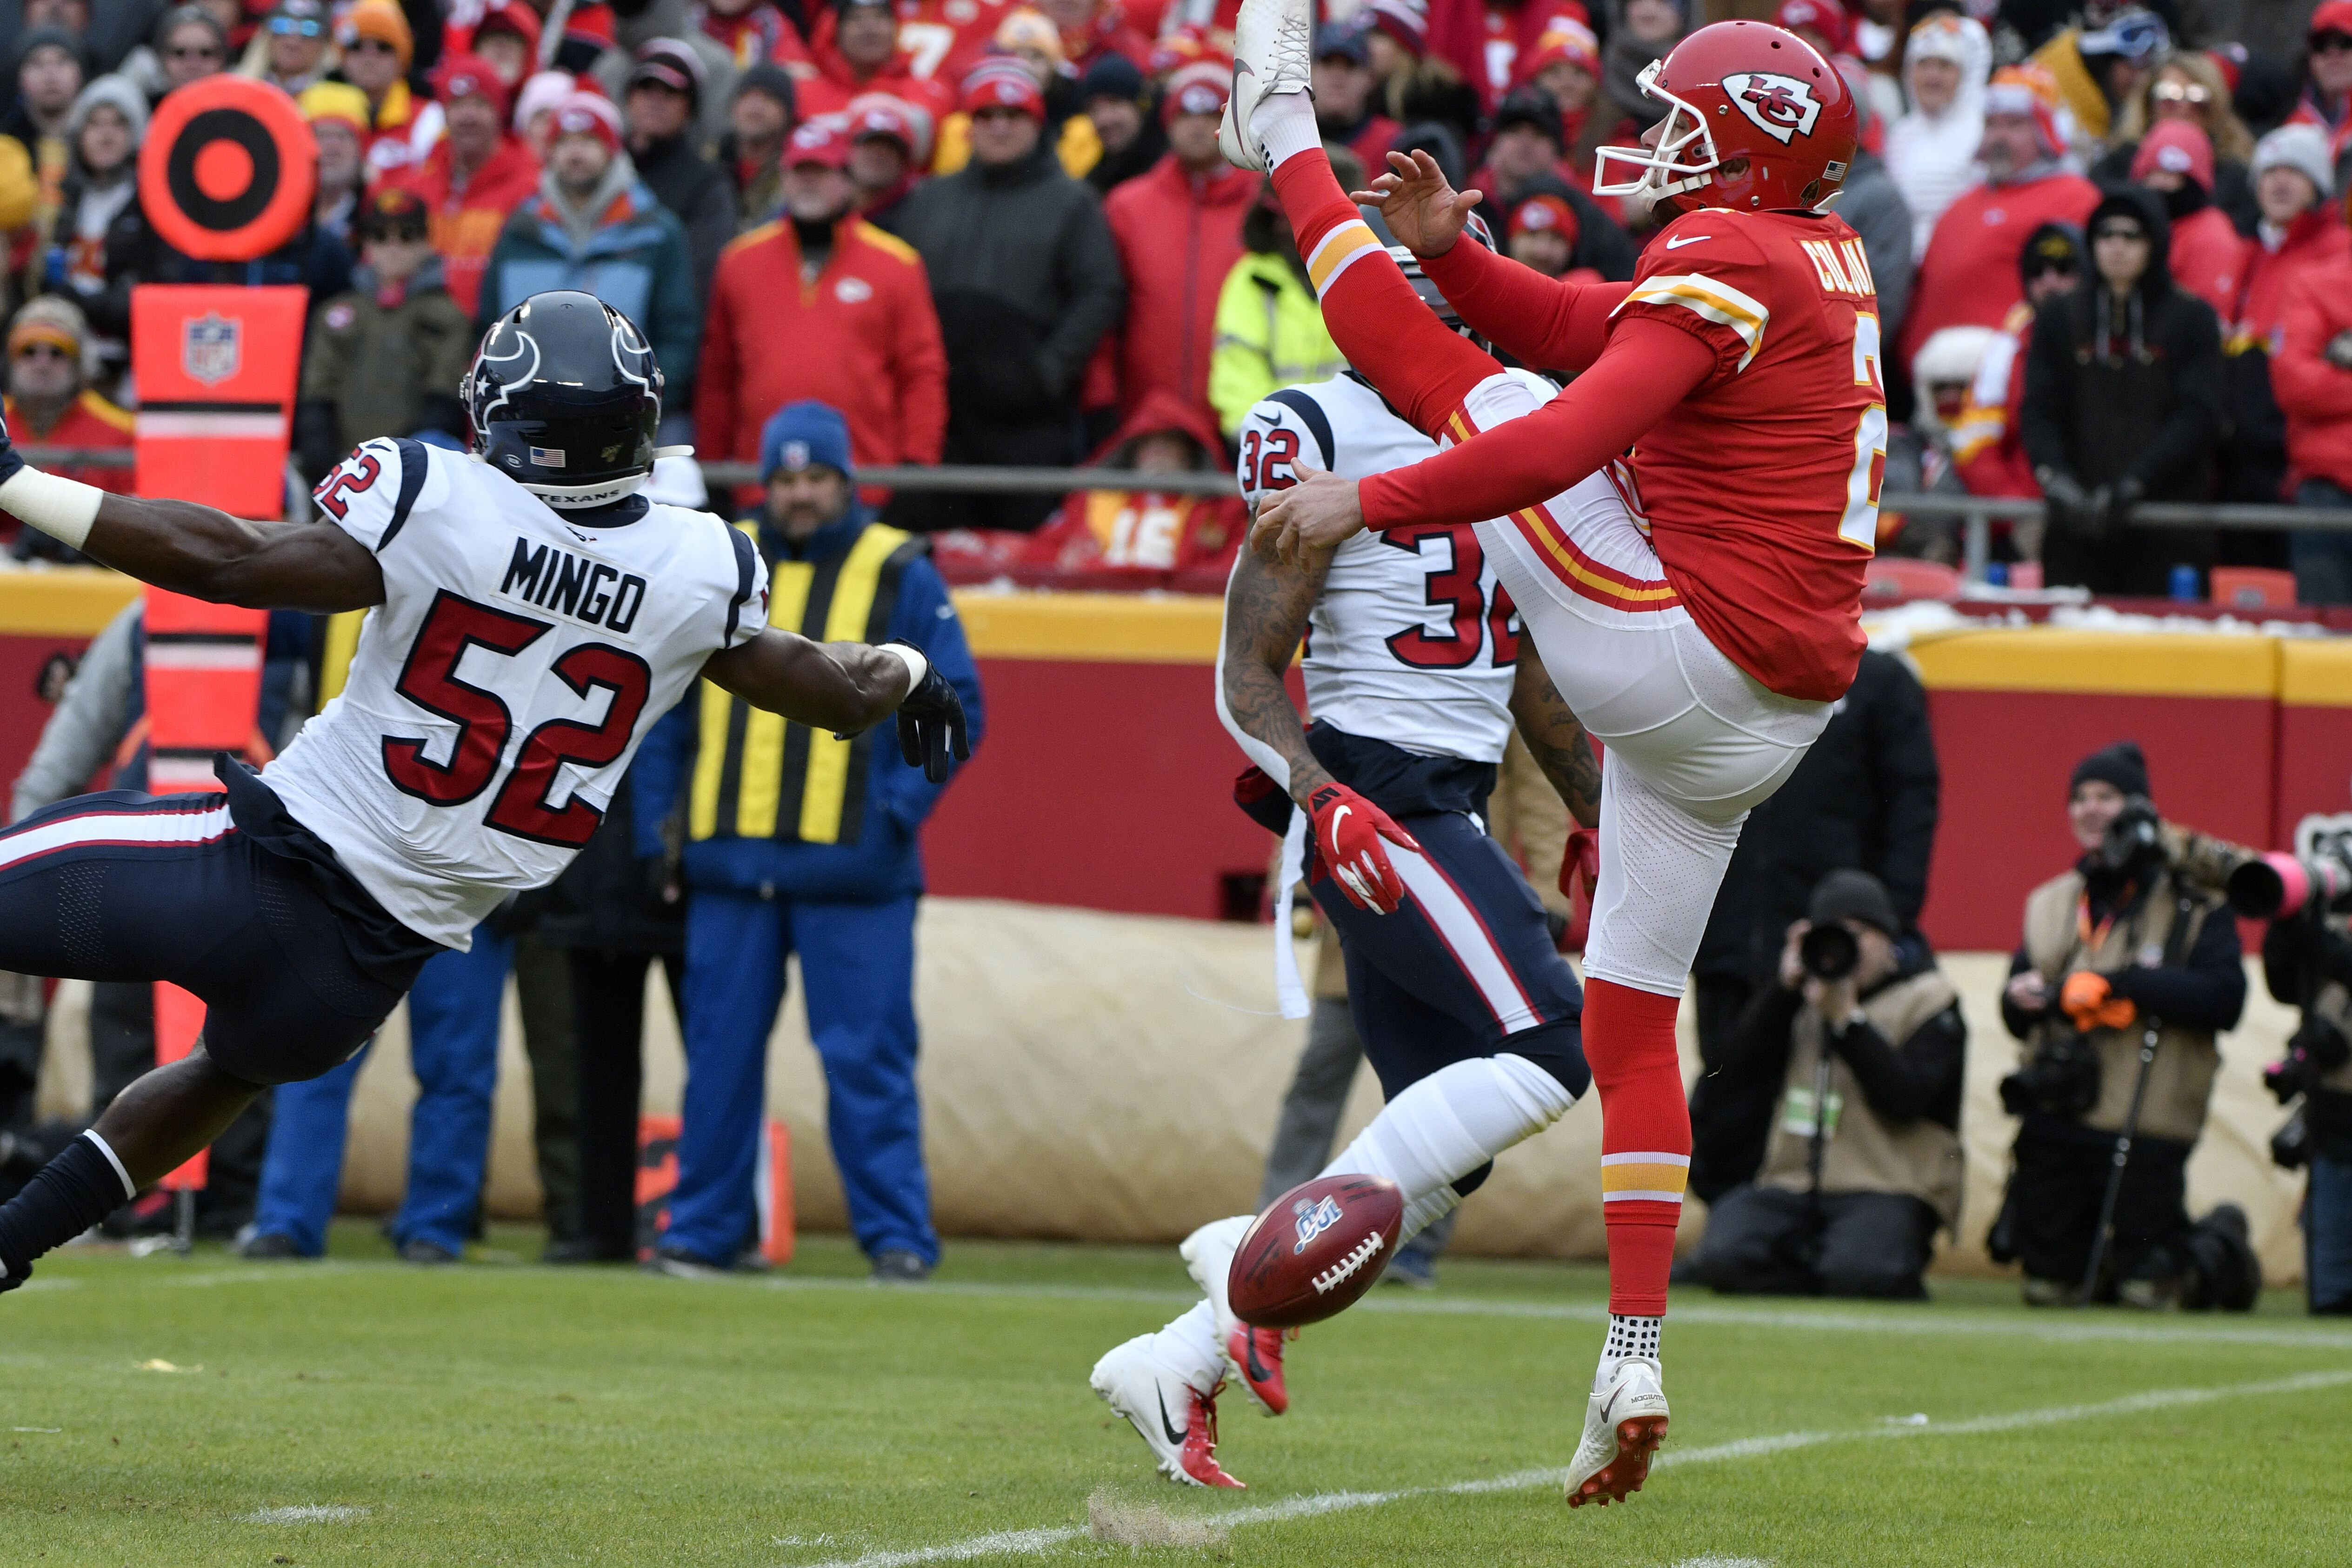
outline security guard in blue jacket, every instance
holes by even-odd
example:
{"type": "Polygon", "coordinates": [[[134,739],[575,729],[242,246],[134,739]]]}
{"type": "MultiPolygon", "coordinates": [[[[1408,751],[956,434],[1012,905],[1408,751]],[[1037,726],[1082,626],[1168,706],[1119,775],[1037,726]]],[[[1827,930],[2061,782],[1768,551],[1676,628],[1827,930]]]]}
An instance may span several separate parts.
{"type": "MultiPolygon", "coordinates": [[[[766,1047],[783,994],[787,955],[801,954],[810,1028],[827,1077],[829,1132],[855,1233],[880,1280],[920,1280],[937,1261],[914,1071],[919,1039],[913,1005],[915,908],[925,885],[916,835],[943,788],[901,761],[885,726],[848,742],[760,711],[705,681],[649,735],[636,764],[638,853],[650,861],[680,836],[688,909],[684,1009],[687,1074],[677,1178],[656,1266],[678,1274],[731,1267],[755,1239],[754,1172],[764,1097],[766,1047]]],[[[769,623],[822,640],[900,638],[917,645],[961,696],[975,745],[982,735],[981,689],[961,626],[923,540],[872,521],[856,494],[846,422],[832,406],[808,400],[783,406],[762,430],[761,470],[768,496],[752,531],[772,574],[769,623]]]]}

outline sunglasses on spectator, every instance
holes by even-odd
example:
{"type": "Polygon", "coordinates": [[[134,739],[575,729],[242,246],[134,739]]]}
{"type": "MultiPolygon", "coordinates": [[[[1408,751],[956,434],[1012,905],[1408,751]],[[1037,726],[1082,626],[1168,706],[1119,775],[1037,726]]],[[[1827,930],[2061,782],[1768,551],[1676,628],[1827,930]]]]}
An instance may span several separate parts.
{"type": "Polygon", "coordinates": [[[268,23],[268,30],[278,36],[299,35],[305,37],[317,37],[322,36],[324,29],[323,24],[314,18],[298,18],[287,16],[272,17],[268,23]]]}
{"type": "Polygon", "coordinates": [[[2095,243],[2112,240],[2138,244],[2147,242],[2148,237],[2139,228],[2134,226],[2116,225],[2103,226],[2094,232],[2093,237],[2095,243]]]}
{"type": "Polygon", "coordinates": [[[2165,81],[2158,83],[2152,89],[2152,96],[2158,102],[2171,103],[2185,103],[2200,106],[2206,104],[2210,99],[2208,89],[2201,85],[2165,81]]]}
{"type": "Polygon", "coordinates": [[[422,244],[427,241],[427,232],[423,229],[396,228],[364,237],[380,244],[422,244]]]}
{"type": "Polygon", "coordinates": [[[2316,56],[2352,50],[2352,36],[2340,32],[2329,31],[2315,36],[2310,41],[2310,52],[2316,56]]]}
{"type": "Polygon", "coordinates": [[[372,38],[359,38],[343,47],[346,53],[358,53],[375,52],[396,56],[398,51],[395,46],[389,42],[372,38]]]}
{"type": "Polygon", "coordinates": [[[192,47],[175,47],[169,48],[166,52],[170,58],[180,59],[216,59],[222,58],[224,51],[217,47],[207,45],[192,47]]]}
{"type": "Polygon", "coordinates": [[[65,361],[72,357],[63,349],[53,343],[37,342],[26,345],[16,352],[15,357],[19,360],[43,358],[65,361]]]}
{"type": "Polygon", "coordinates": [[[2052,276],[2070,279],[2075,276],[2077,268],[2072,261],[2049,260],[2038,263],[2032,269],[2030,276],[2035,279],[2052,276]]]}

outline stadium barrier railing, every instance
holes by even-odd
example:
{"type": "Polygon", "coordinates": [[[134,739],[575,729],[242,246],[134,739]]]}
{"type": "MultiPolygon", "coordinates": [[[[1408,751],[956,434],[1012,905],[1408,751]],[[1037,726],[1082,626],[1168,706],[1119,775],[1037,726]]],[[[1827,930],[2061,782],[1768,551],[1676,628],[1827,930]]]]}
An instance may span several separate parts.
{"type": "MultiPolygon", "coordinates": [[[[857,476],[863,485],[919,493],[1042,494],[1139,488],[1135,471],[1091,468],[940,466],[864,468],[857,476]]],[[[1880,509],[1915,518],[1958,521],[1961,524],[1963,575],[1970,581],[1983,581],[1994,521],[2037,521],[2045,510],[2039,500],[1937,493],[1883,494],[1880,509]]],[[[2352,532],[2352,510],[2229,503],[2147,502],[2133,510],[2135,525],[2252,531],[2280,529],[2352,532]]],[[[134,466],[130,448],[82,448],[28,446],[18,448],[27,459],[42,467],[112,468],[134,466]]],[[[1219,471],[1153,474],[1147,488],[1161,493],[1222,497],[1238,494],[1234,478],[1219,471]]],[[[705,482],[714,489],[758,483],[757,467],[740,461],[702,463],[705,482]]]]}

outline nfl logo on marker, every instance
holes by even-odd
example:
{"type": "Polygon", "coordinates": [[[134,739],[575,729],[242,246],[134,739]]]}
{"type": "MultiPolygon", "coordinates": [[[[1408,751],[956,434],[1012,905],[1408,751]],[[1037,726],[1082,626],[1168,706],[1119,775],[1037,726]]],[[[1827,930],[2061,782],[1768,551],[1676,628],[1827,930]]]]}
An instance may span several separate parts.
{"type": "Polygon", "coordinates": [[[544,448],[531,446],[529,449],[530,461],[536,466],[543,468],[561,468],[566,467],[567,454],[564,448],[544,448]]]}
{"type": "Polygon", "coordinates": [[[225,318],[215,311],[185,322],[183,357],[184,370],[190,378],[206,386],[214,386],[237,374],[241,363],[241,319],[225,318]]]}

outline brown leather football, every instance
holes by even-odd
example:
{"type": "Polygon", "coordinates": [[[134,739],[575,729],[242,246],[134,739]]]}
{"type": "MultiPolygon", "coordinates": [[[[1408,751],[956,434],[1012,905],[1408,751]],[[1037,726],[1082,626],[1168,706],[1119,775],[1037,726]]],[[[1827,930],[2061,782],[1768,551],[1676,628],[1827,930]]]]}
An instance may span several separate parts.
{"type": "Polygon", "coordinates": [[[1245,1322],[1268,1329],[1321,1322],[1353,1304],[1376,1282],[1396,1247],[1403,1213],[1402,1194],[1393,1183],[1375,1175],[1351,1174],[1318,1177],[1284,1194],[1260,1215],[1239,1244],[1229,1270],[1228,1300],[1234,1315],[1245,1322]]]}

